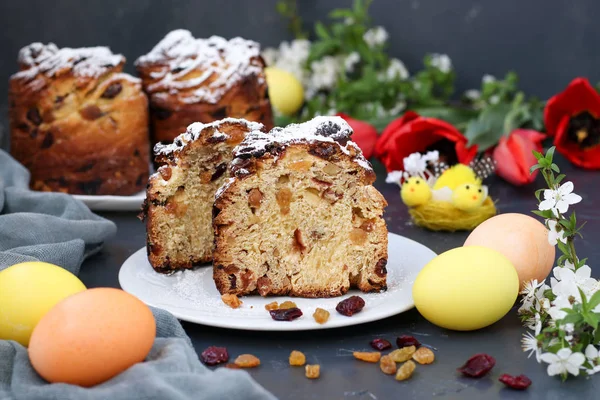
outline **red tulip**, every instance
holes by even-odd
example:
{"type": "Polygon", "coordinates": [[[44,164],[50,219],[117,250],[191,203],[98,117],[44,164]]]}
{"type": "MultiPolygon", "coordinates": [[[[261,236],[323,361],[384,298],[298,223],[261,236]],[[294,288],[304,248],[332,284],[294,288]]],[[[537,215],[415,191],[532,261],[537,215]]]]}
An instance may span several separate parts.
{"type": "Polygon", "coordinates": [[[388,171],[403,170],[403,159],[416,152],[424,153],[431,150],[438,150],[440,154],[440,160],[445,161],[449,164],[454,164],[458,162],[465,164],[469,164],[477,154],[477,146],[467,147],[467,139],[452,125],[439,119],[423,117],[412,111],[408,111],[401,117],[391,122],[384,130],[375,147],[375,156],[380,159],[388,171]]]}
{"type": "Polygon", "coordinates": [[[600,95],[585,78],[575,78],[565,90],[548,100],[544,112],[544,122],[549,136],[554,136],[554,144],[559,152],[574,164],[587,169],[600,169],[600,95]]]}
{"type": "Polygon", "coordinates": [[[369,159],[373,154],[375,144],[378,138],[378,134],[376,128],[366,122],[360,120],[354,119],[347,115],[339,112],[337,115],[344,119],[350,126],[354,132],[351,138],[361,149],[365,158],[369,159]]]}
{"type": "Polygon", "coordinates": [[[503,136],[498,144],[494,149],[492,154],[493,158],[496,162],[496,174],[510,183],[517,186],[528,184],[534,181],[538,171],[530,175],[530,167],[537,163],[536,159],[532,152],[534,150],[542,153],[542,141],[547,136],[534,130],[520,129],[516,129],[510,133],[509,137],[503,136]]]}

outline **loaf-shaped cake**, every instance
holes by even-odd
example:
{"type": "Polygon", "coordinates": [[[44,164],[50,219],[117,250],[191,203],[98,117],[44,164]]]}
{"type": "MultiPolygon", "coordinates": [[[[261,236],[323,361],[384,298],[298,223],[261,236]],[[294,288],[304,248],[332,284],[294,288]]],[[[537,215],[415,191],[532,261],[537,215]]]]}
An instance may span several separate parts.
{"type": "Polygon", "coordinates": [[[12,155],[31,171],[31,186],[33,190],[65,192],[75,194],[104,195],[129,195],[142,191],[148,179],[149,165],[148,102],[142,89],[140,80],[121,72],[126,59],[121,55],[115,55],[107,47],[81,48],[58,48],[53,44],[34,43],[20,50],[18,58],[20,70],[10,78],[9,89],[11,142],[10,147],[12,155]]]}
{"type": "Polygon", "coordinates": [[[264,71],[265,64],[260,54],[260,47],[258,43],[240,38],[226,39],[216,36],[205,39],[195,39],[188,30],[175,30],[166,35],[149,53],[136,60],[136,67],[150,101],[150,110],[154,142],[170,142],[190,124],[194,122],[208,123],[228,117],[241,118],[262,123],[269,129],[273,126],[272,113],[264,71]]]}
{"type": "Polygon", "coordinates": [[[208,124],[193,123],[169,145],[157,144],[155,148],[155,160],[159,167],[156,173],[149,178],[147,189],[147,196],[144,206],[143,215],[146,219],[148,259],[156,271],[165,273],[180,269],[191,268],[212,260],[214,241],[212,222],[212,210],[216,191],[223,183],[227,176],[226,170],[233,157],[232,149],[240,143],[249,131],[263,129],[261,124],[238,119],[229,118],[208,124]]]}
{"type": "Polygon", "coordinates": [[[365,292],[386,290],[387,230],[382,214],[387,203],[384,198],[372,185],[375,179],[375,174],[359,148],[350,138],[352,131],[349,125],[340,117],[318,117],[308,122],[283,128],[275,128],[268,134],[258,131],[252,131],[234,151],[234,159],[231,164],[231,176],[216,195],[214,215],[215,245],[213,272],[215,282],[219,292],[241,295],[258,293],[262,296],[283,295],[306,297],[330,297],[342,295],[354,286],[365,292]]]}

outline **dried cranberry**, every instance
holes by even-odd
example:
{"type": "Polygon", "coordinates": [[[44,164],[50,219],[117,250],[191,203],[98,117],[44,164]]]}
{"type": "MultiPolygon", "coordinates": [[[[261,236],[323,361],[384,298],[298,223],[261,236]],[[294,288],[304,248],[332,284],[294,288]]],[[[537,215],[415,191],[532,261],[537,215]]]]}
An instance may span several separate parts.
{"type": "Polygon", "coordinates": [[[229,360],[229,356],[226,347],[220,347],[210,346],[201,353],[201,361],[205,364],[211,366],[227,362],[229,360]]]}
{"type": "Polygon", "coordinates": [[[524,375],[512,376],[507,374],[503,374],[498,380],[503,383],[510,388],[518,390],[524,390],[530,386],[532,382],[528,377],[524,375]]]}
{"type": "Polygon", "coordinates": [[[341,314],[345,316],[351,316],[361,311],[365,305],[365,301],[361,297],[357,296],[352,296],[348,298],[339,302],[337,306],[336,305],[336,310],[341,314]]]}
{"type": "Polygon", "coordinates": [[[406,347],[415,346],[415,348],[420,348],[421,344],[415,337],[408,335],[401,335],[396,339],[396,343],[398,347],[398,348],[402,348],[406,347]]]}
{"type": "Polygon", "coordinates": [[[466,363],[461,367],[456,370],[467,376],[475,378],[479,378],[485,375],[494,367],[495,363],[495,359],[487,354],[481,353],[475,355],[468,359],[466,363]]]}
{"type": "Polygon", "coordinates": [[[298,318],[303,315],[302,311],[298,308],[294,308],[282,309],[270,310],[269,312],[273,320],[280,321],[291,321],[298,318]]]}
{"type": "Polygon", "coordinates": [[[372,347],[377,350],[382,351],[388,349],[392,347],[392,344],[388,341],[387,340],[378,338],[370,342],[371,347],[372,347]]]}

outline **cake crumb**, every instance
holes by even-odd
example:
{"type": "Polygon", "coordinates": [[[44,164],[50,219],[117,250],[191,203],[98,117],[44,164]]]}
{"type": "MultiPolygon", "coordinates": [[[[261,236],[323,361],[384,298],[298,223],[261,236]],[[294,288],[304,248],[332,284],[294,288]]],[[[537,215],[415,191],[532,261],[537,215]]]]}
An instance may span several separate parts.
{"type": "Polygon", "coordinates": [[[232,294],[225,294],[220,297],[225,304],[234,309],[239,308],[243,303],[236,295],[232,294]]]}

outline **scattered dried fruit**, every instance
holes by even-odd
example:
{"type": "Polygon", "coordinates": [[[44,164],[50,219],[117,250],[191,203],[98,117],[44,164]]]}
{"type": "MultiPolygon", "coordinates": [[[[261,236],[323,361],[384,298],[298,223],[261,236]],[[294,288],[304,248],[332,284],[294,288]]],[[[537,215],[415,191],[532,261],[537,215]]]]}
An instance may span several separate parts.
{"type": "Polygon", "coordinates": [[[329,319],[330,315],[328,311],[321,308],[316,308],[315,312],[313,313],[313,317],[317,323],[322,324],[324,324],[329,319]]]}
{"type": "Polygon", "coordinates": [[[421,344],[415,337],[408,335],[401,335],[396,339],[396,343],[399,349],[400,348],[412,346],[415,346],[415,348],[420,348],[421,344]]]}
{"type": "Polygon", "coordinates": [[[270,310],[269,312],[273,320],[280,321],[291,321],[298,318],[303,315],[302,311],[297,308],[290,308],[288,309],[284,309],[270,310]]]}
{"type": "Polygon", "coordinates": [[[320,374],[320,365],[306,365],[305,370],[305,376],[310,379],[315,379],[319,378],[320,374]]]}
{"type": "Polygon", "coordinates": [[[396,362],[388,355],[386,355],[381,357],[380,362],[380,368],[384,374],[392,375],[396,373],[397,369],[396,362]]]}
{"type": "Polygon", "coordinates": [[[212,366],[215,365],[227,362],[229,359],[229,355],[226,348],[222,347],[210,346],[202,352],[200,358],[202,362],[206,365],[212,366]]]}
{"type": "Polygon", "coordinates": [[[345,316],[351,316],[361,311],[365,305],[365,301],[361,297],[357,296],[352,296],[344,300],[340,301],[336,307],[336,310],[341,314],[345,316]]]}
{"type": "Polygon", "coordinates": [[[266,305],[265,304],[265,309],[269,311],[278,309],[279,307],[278,303],[275,301],[270,303],[266,305]]]}
{"type": "Polygon", "coordinates": [[[419,363],[420,364],[430,364],[434,362],[435,358],[435,356],[432,350],[426,347],[419,347],[412,356],[412,359],[419,363]]]}
{"type": "Polygon", "coordinates": [[[405,347],[393,351],[389,354],[395,362],[404,362],[410,359],[415,352],[416,350],[415,346],[408,346],[410,347],[405,347]]]}
{"type": "Polygon", "coordinates": [[[388,341],[384,339],[378,338],[371,341],[370,344],[374,349],[381,351],[388,349],[392,347],[392,344],[388,341]]]}
{"type": "Polygon", "coordinates": [[[532,381],[528,377],[524,375],[513,376],[506,374],[500,375],[499,381],[506,385],[508,387],[517,390],[525,390],[531,385],[532,381]]]}
{"type": "Polygon", "coordinates": [[[461,367],[456,370],[460,372],[466,376],[475,378],[479,378],[485,375],[494,367],[495,363],[495,359],[487,354],[481,353],[475,355],[468,359],[466,363],[461,367]]]}
{"type": "Polygon", "coordinates": [[[297,308],[297,304],[291,301],[284,301],[284,302],[280,304],[278,308],[280,309],[284,309],[297,308]]]}
{"type": "Polygon", "coordinates": [[[356,359],[367,362],[375,363],[379,361],[381,357],[381,353],[379,352],[353,352],[353,355],[356,359]]]}
{"type": "Polygon", "coordinates": [[[305,364],[306,362],[306,358],[304,354],[302,352],[294,350],[295,351],[292,351],[289,357],[289,364],[292,366],[301,366],[305,364]]]}
{"type": "Polygon", "coordinates": [[[229,363],[225,365],[225,368],[234,369],[239,369],[242,368],[237,365],[233,363],[229,363]]]}
{"type": "Polygon", "coordinates": [[[233,294],[225,294],[220,297],[225,304],[234,309],[240,307],[243,302],[235,295],[233,294]]]}
{"type": "Polygon", "coordinates": [[[234,364],[241,368],[252,368],[260,365],[260,361],[256,356],[249,354],[243,354],[239,356],[235,360],[234,364]]]}
{"type": "Polygon", "coordinates": [[[411,360],[408,360],[398,368],[395,379],[399,381],[402,381],[410,378],[416,368],[416,364],[411,360]]]}

